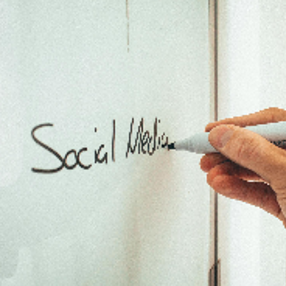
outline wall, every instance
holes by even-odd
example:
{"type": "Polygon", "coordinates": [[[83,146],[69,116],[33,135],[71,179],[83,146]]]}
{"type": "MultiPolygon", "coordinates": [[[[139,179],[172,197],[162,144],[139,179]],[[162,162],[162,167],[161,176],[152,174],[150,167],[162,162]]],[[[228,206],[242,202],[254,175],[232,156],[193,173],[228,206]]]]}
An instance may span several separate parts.
{"type": "MultiPolygon", "coordinates": [[[[246,114],[273,106],[285,108],[285,85],[284,81],[285,75],[285,41],[283,36],[285,32],[285,5],[283,1],[276,1],[272,3],[265,1],[219,1],[219,117],[223,118],[246,114]]],[[[221,273],[222,285],[266,285],[285,285],[285,265],[286,260],[285,231],[280,221],[259,209],[239,202],[220,197],[219,202],[219,257],[221,261],[221,273]]]]}

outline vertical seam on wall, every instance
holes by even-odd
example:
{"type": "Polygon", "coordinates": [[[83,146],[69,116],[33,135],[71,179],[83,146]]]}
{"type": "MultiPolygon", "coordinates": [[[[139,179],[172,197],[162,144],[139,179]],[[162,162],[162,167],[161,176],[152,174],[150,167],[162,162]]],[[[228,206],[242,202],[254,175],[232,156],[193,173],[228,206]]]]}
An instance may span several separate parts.
{"type": "MultiPolygon", "coordinates": [[[[218,0],[214,0],[214,53],[214,106],[214,120],[217,121],[218,119],[218,0]]],[[[215,238],[214,236],[215,242],[214,250],[215,268],[215,284],[216,286],[220,284],[218,264],[219,260],[218,253],[218,195],[215,191],[214,213],[214,232],[215,238]]]]}
{"type": "MultiPolygon", "coordinates": [[[[209,0],[209,41],[210,49],[209,47],[210,57],[210,94],[212,110],[211,111],[212,116],[211,120],[218,121],[218,0],[209,0]]],[[[212,235],[211,239],[213,239],[211,251],[211,254],[213,258],[212,265],[210,272],[211,278],[209,277],[212,281],[208,283],[216,286],[220,284],[220,279],[218,271],[218,263],[219,259],[218,254],[218,194],[214,192],[214,193],[210,192],[211,200],[211,205],[210,205],[212,212],[211,214],[213,218],[210,231],[212,235]]]]}

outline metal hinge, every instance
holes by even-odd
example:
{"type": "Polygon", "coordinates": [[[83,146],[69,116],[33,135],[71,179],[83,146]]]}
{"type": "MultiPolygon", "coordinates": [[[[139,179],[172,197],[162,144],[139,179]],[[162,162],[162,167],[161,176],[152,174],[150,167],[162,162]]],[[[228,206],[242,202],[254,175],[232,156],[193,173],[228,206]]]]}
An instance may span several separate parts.
{"type": "Polygon", "coordinates": [[[220,277],[221,269],[220,260],[219,260],[210,268],[209,273],[209,286],[221,286],[221,275],[220,277]]]}

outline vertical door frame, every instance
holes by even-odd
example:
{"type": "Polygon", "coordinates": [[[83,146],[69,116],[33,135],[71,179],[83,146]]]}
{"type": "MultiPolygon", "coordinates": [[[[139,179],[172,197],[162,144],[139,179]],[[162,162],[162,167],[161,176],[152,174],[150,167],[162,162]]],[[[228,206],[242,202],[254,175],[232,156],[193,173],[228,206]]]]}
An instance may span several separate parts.
{"type": "MultiPolygon", "coordinates": [[[[209,20],[209,37],[210,79],[210,120],[214,121],[218,120],[218,0],[208,0],[209,20]]],[[[218,255],[218,195],[212,190],[210,190],[210,234],[209,277],[209,286],[216,286],[220,285],[220,280],[219,269],[220,261],[218,255]]]]}

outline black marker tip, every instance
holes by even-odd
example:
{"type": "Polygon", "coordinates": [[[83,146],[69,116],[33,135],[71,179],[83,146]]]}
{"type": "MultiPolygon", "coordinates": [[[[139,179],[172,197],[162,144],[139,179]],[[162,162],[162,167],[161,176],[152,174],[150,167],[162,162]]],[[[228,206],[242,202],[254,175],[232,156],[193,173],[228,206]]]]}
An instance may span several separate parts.
{"type": "Polygon", "coordinates": [[[168,150],[176,149],[175,148],[175,147],[174,143],[172,143],[168,145],[168,150]]]}
{"type": "Polygon", "coordinates": [[[164,144],[163,143],[162,148],[168,148],[168,150],[173,149],[175,149],[174,143],[170,143],[172,144],[164,144]]]}
{"type": "Polygon", "coordinates": [[[166,148],[167,146],[168,150],[172,149],[176,149],[174,143],[170,143],[172,144],[164,144],[163,143],[162,148],[166,148]]]}

